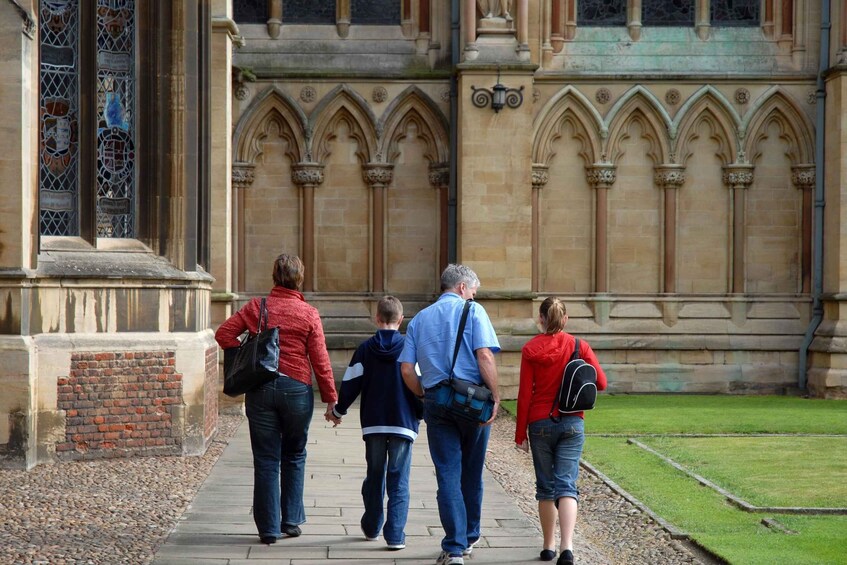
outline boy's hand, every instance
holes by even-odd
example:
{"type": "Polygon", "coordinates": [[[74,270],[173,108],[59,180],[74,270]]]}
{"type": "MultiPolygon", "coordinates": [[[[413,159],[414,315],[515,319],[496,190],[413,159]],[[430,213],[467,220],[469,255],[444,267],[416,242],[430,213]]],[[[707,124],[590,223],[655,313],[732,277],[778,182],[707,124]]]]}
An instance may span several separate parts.
{"type": "Polygon", "coordinates": [[[333,423],[333,427],[336,427],[341,424],[342,420],[341,418],[334,415],[333,410],[336,404],[337,403],[333,402],[327,404],[327,409],[324,416],[326,421],[333,423]]]}

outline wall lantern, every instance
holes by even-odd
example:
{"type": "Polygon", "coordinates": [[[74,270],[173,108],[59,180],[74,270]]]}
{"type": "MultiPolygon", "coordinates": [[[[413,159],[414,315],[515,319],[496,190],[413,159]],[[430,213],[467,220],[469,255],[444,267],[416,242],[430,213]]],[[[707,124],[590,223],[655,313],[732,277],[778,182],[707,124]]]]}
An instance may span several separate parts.
{"type": "Polygon", "coordinates": [[[491,89],[471,87],[473,92],[471,99],[473,105],[479,108],[484,108],[490,104],[491,108],[497,113],[505,106],[515,109],[519,107],[523,101],[523,84],[519,89],[509,88],[500,82],[500,71],[498,66],[497,82],[491,89]]]}

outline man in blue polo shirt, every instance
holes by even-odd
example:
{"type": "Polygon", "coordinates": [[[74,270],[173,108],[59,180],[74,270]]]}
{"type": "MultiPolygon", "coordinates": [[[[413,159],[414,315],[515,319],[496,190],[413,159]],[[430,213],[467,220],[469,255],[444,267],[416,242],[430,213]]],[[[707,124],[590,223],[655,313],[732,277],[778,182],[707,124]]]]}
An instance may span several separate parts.
{"type": "Polygon", "coordinates": [[[424,397],[424,418],[427,425],[428,444],[436,472],[438,488],[437,500],[441,522],[445,533],[436,565],[461,565],[479,538],[483,492],[482,473],[491,424],[497,414],[500,400],[497,385],[497,371],[494,354],[501,349],[494,329],[484,308],[472,301],[454,370],[455,377],[487,386],[493,393],[495,404],[491,419],[483,425],[454,416],[435,404],[435,389],[439,383],[449,378],[456,338],[464,303],[475,296],[481,282],[473,271],[464,265],[450,264],[441,275],[442,294],[436,302],[418,313],[408,325],[404,348],[399,358],[404,383],[417,395],[424,397]],[[415,368],[416,363],[420,371],[420,378],[415,368]]]}

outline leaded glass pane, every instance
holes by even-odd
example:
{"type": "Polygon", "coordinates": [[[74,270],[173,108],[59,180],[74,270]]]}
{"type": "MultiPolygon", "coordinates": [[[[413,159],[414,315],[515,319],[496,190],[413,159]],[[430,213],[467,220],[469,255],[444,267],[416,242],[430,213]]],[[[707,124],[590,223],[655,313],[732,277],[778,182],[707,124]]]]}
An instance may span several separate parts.
{"type": "Polygon", "coordinates": [[[654,26],[690,26],[694,25],[695,0],[643,0],[642,9],[642,21],[643,25],[654,26]]]}
{"type": "Polygon", "coordinates": [[[581,26],[603,26],[626,25],[626,0],[579,0],[578,5],[577,24],[581,26]]]}
{"type": "Polygon", "coordinates": [[[711,12],[710,17],[712,25],[719,26],[759,26],[760,0],[711,0],[711,12]]]}
{"type": "Polygon", "coordinates": [[[336,18],[336,5],[335,0],[284,0],[283,5],[283,22],[295,24],[335,24],[336,18]]]}
{"type": "Polygon", "coordinates": [[[266,23],[268,19],[268,0],[233,0],[233,19],[239,23],[266,23]]]}
{"type": "Polygon", "coordinates": [[[362,25],[399,25],[401,22],[400,0],[352,0],[351,5],[351,23],[362,25]]]}
{"type": "Polygon", "coordinates": [[[78,206],[78,161],[79,157],[78,136],[78,63],[79,15],[78,0],[42,0],[40,4],[40,87],[39,166],[40,233],[44,235],[70,236],[79,234],[78,206]]]}
{"type": "Polygon", "coordinates": [[[98,119],[97,140],[97,237],[125,238],[134,236],[135,180],[134,168],[135,154],[135,0],[97,0],[97,115],[98,119]]]}

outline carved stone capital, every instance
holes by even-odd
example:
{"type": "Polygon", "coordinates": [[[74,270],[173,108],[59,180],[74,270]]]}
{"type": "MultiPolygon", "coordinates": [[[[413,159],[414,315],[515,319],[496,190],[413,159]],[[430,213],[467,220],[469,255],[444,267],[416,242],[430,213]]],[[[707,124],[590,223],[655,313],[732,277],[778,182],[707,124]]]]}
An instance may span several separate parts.
{"type": "Polygon", "coordinates": [[[722,179],[724,184],[733,189],[747,189],[752,183],[754,178],[753,173],[754,166],[750,164],[733,164],[723,168],[723,172],[722,179]]]}
{"type": "Polygon", "coordinates": [[[794,166],[792,168],[792,183],[797,189],[804,190],[811,189],[814,187],[816,180],[816,172],[814,163],[794,166]]]}
{"type": "Polygon", "coordinates": [[[245,189],[250,187],[254,180],[254,175],[255,165],[251,163],[237,162],[232,165],[231,180],[232,186],[237,189],[245,189]]]}
{"type": "Polygon", "coordinates": [[[323,183],[324,179],[324,165],[319,163],[307,162],[302,162],[294,165],[291,170],[291,177],[294,184],[301,187],[314,187],[323,183]]]}
{"type": "Polygon", "coordinates": [[[549,180],[549,168],[547,165],[537,164],[532,165],[532,187],[535,189],[540,189],[544,187],[549,180]]]}
{"type": "Polygon", "coordinates": [[[375,188],[388,186],[391,182],[393,177],[393,165],[385,163],[370,163],[363,165],[362,171],[363,179],[371,188],[375,188]]]}
{"type": "Polygon", "coordinates": [[[666,164],[655,167],[654,179],[657,186],[664,189],[675,189],[679,188],[684,184],[686,177],[684,166],[676,164],[666,164]]]}
{"type": "Polygon", "coordinates": [[[434,188],[439,189],[449,185],[449,174],[450,172],[448,163],[434,163],[429,166],[429,173],[428,173],[430,185],[434,188]]]}
{"type": "Polygon", "coordinates": [[[611,187],[616,180],[616,166],[611,163],[596,163],[593,165],[586,167],[586,175],[588,183],[592,188],[603,189],[607,189],[611,187]]]}

